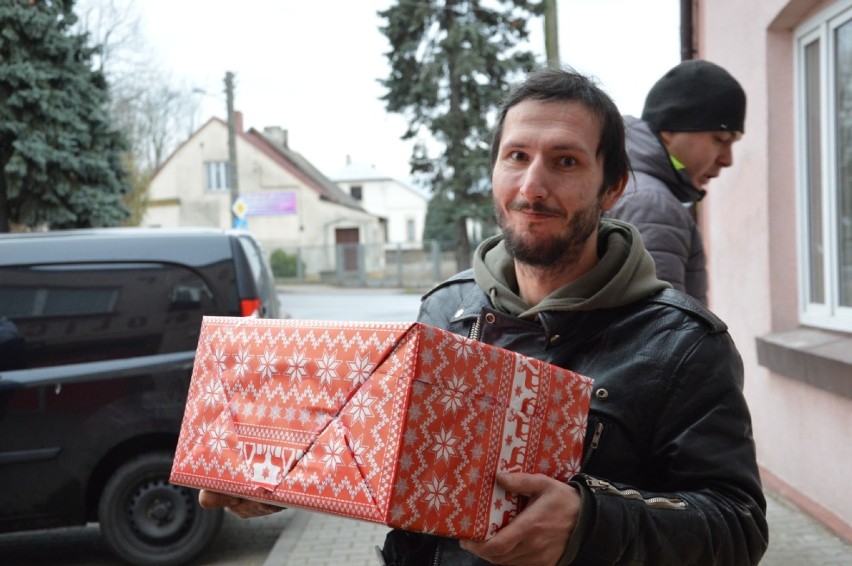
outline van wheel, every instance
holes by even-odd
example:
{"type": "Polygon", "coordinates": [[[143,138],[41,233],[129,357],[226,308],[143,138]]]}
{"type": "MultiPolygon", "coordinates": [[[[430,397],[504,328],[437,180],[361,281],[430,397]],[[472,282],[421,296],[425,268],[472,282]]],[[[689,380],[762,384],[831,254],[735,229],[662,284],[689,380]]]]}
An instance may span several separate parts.
{"type": "Polygon", "coordinates": [[[142,566],[168,566],[184,564],[194,559],[204,551],[219,531],[223,518],[223,510],[207,511],[201,509],[197,501],[197,491],[168,483],[173,455],[167,452],[157,452],[139,456],[120,466],[107,482],[99,502],[99,519],[102,536],[115,554],[129,563],[142,566]]]}

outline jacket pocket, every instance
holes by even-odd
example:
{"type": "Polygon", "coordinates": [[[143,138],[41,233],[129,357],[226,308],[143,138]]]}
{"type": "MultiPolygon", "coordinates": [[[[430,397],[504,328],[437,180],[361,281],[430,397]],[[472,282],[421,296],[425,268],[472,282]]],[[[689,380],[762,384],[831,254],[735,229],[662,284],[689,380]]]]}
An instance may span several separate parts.
{"type": "Polygon", "coordinates": [[[601,419],[590,416],[586,435],[583,460],[581,466],[581,472],[586,470],[590,462],[598,450],[603,439],[606,429],[605,422],[601,419]]]}

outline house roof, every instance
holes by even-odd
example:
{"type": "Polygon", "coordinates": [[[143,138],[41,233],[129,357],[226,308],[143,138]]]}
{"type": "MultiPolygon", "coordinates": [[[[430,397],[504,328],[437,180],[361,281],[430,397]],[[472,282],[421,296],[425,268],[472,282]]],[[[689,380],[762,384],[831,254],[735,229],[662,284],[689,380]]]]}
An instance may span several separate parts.
{"type": "Polygon", "coordinates": [[[338,182],[344,181],[348,182],[355,181],[369,181],[390,180],[390,177],[379,172],[374,165],[368,165],[348,160],[346,166],[334,173],[331,178],[338,182]]]}
{"type": "Polygon", "coordinates": [[[298,177],[317,192],[322,199],[355,209],[366,212],[359,202],[353,198],[316,168],[305,158],[271,136],[252,128],[245,134],[245,139],[294,175],[298,177]]]}
{"type": "Polygon", "coordinates": [[[378,171],[374,165],[368,165],[361,163],[355,162],[347,158],[347,162],[346,166],[335,173],[330,177],[337,183],[378,182],[387,181],[391,181],[428,201],[429,195],[424,190],[406,181],[399,180],[382,173],[378,171]]]}
{"type": "MultiPolygon", "coordinates": [[[[278,142],[271,136],[267,135],[252,128],[247,133],[238,129],[236,133],[237,137],[250,144],[268,156],[278,164],[303,181],[305,185],[317,192],[321,199],[363,212],[367,212],[359,203],[322,173],[300,154],[290,149],[284,144],[278,142]]],[[[158,168],[154,176],[156,177],[166,164],[174,158],[191,140],[212,123],[219,123],[223,128],[227,128],[227,123],[218,117],[211,117],[174,150],[158,168]]]]}

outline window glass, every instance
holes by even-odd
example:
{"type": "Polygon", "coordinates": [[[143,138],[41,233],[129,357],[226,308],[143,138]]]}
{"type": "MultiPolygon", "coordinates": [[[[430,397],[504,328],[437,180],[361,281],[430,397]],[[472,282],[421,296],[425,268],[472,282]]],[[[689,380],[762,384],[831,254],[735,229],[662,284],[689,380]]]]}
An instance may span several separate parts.
{"type": "Polygon", "coordinates": [[[263,252],[258,243],[248,236],[241,236],[237,238],[246,255],[263,304],[264,316],[274,318],[279,316],[277,305],[277,292],[274,278],[263,255],[263,252]]]}
{"type": "Polygon", "coordinates": [[[208,191],[217,192],[225,192],[229,190],[229,165],[227,161],[213,161],[204,163],[205,179],[205,187],[208,191]]]}
{"type": "Polygon", "coordinates": [[[190,350],[196,347],[202,315],[216,310],[213,294],[200,276],[190,269],[172,264],[148,263],[124,263],[120,264],[78,264],[0,268],[0,314],[12,320],[25,341],[26,363],[29,368],[159,354],[190,350]]]}
{"type": "Polygon", "coordinates": [[[809,226],[808,235],[808,246],[810,271],[809,298],[811,302],[821,304],[825,302],[824,286],[825,282],[823,267],[824,263],[823,224],[822,220],[821,141],[820,115],[821,111],[819,56],[820,41],[814,41],[805,47],[805,90],[806,134],[807,200],[808,210],[807,214],[809,226]]]}
{"type": "Polygon", "coordinates": [[[836,117],[836,132],[838,165],[837,178],[838,204],[838,274],[839,304],[844,307],[852,307],[852,18],[835,29],[836,117]]]}
{"type": "Polygon", "coordinates": [[[796,32],[797,94],[798,122],[797,137],[799,180],[799,230],[801,306],[801,321],[805,324],[844,331],[852,331],[852,0],[841,0],[803,23],[796,32]]]}

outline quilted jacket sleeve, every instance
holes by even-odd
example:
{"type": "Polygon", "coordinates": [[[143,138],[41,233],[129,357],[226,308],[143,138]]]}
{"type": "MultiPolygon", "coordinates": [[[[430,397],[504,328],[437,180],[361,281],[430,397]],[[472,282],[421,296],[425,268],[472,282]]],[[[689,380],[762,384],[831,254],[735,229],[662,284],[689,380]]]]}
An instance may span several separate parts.
{"type": "Polygon", "coordinates": [[[635,173],[637,181],[629,185],[621,199],[610,212],[610,216],[631,223],[639,230],[646,248],[653,258],[656,266],[657,277],[672,284],[675,289],[687,293],[706,305],[706,265],[701,237],[687,207],[678,201],[660,180],[641,173],[635,173]]]}

